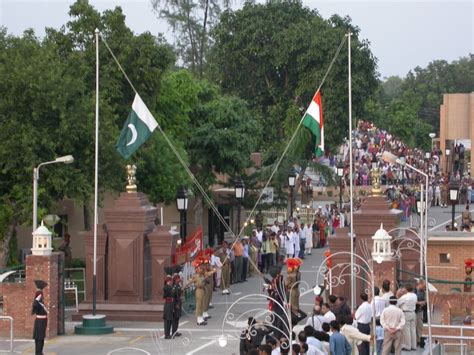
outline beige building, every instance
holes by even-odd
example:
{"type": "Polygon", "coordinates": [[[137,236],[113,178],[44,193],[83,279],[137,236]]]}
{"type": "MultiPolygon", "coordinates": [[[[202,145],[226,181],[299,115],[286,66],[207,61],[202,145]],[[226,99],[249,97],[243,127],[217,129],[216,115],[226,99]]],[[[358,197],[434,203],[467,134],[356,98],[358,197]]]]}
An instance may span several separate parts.
{"type": "MultiPolygon", "coordinates": [[[[440,107],[440,133],[439,137],[440,147],[443,153],[442,160],[442,167],[445,172],[448,167],[453,167],[453,153],[447,157],[445,153],[448,147],[452,153],[456,141],[464,139],[474,141],[474,92],[470,93],[456,94],[443,94],[443,103],[440,107]]],[[[470,162],[471,170],[471,176],[474,176],[474,154],[471,154],[470,162]]]]}

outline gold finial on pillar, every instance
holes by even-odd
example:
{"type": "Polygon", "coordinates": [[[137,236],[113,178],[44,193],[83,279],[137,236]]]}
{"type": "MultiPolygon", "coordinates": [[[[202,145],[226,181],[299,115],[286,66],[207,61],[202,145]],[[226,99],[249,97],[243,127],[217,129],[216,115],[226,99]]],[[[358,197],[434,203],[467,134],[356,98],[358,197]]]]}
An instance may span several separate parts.
{"type": "Polygon", "coordinates": [[[137,167],[134,165],[128,165],[126,166],[127,174],[127,179],[128,185],[126,186],[126,190],[128,193],[132,193],[137,192],[136,177],[136,171],[137,167]]]}
{"type": "Polygon", "coordinates": [[[372,191],[372,196],[380,196],[382,195],[382,191],[380,181],[380,170],[379,168],[374,166],[371,172],[372,188],[371,193],[372,191]]]}

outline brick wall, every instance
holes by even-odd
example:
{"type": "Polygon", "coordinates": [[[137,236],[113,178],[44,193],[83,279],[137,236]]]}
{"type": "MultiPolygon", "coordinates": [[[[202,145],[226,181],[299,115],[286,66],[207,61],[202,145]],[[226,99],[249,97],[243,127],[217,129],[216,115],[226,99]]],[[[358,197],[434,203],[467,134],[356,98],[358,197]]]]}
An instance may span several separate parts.
{"type": "MultiPolygon", "coordinates": [[[[466,275],[464,267],[464,260],[468,258],[474,258],[474,238],[472,241],[432,240],[430,237],[428,248],[428,264],[429,278],[453,281],[464,281],[466,275]],[[440,260],[440,254],[450,254],[449,262],[443,264],[440,260]]],[[[463,284],[434,284],[440,293],[451,293],[453,288],[458,288],[463,292],[463,284]]]]}
{"type": "MultiPolygon", "coordinates": [[[[14,318],[14,336],[17,338],[31,338],[33,333],[34,316],[30,314],[36,288],[33,280],[40,279],[46,281],[48,284],[44,291],[45,304],[48,310],[48,324],[46,333],[48,338],[57,335],[58,331],[58,267],[59,253],[54,253],[50,256],[38,256],[30,255],[26,257],[26,275],[25,282],[21,283],[7,283],[3,284],[3,315],[10,316],[14,318]]],[[[0,328],[0,332],[1,336],[8,336],[9,332],[9,328],[5,325],[0,328]]]]}

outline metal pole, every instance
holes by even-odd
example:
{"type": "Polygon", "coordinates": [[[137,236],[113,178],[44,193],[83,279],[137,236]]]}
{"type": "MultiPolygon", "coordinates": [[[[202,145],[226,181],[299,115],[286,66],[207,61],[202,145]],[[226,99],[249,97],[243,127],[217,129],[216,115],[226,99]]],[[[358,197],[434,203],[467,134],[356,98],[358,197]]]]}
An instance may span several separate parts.
{"type": "Polygon", "coordinates": [[[182,210],[178,212],[180,212],[180,238],[183,243],[184,241],[184,214],[182,210]]]}
{"type": "Polygon", "coordinates": [[[428,326],[429,346],[429,354],[431,355],[433,354],[432,350],[433,346],[432,336],[431,321],[431,308],[429,292],[429,287],[428,268],[427,257],[428,243],[428,239],[426,234],[425,241],[424,250],[425,254],[424,259],[425,271],[426,287],[426,291],[427,313],[428,326]]]}
{"type": "Polygon", "coordinates": [[[295,187],[290,187],[290,216],[288,220],[292,218],[293,216],[293,188],[295,187]]]}
{"type": "Polygon", "coordinates": [[[240,231],[241,219],[241,208],[240,201],[238,202],[237,217],[237,236],[240,231]]]}
{"type": "Polygon", "coordinates": [[[98,213],[97,209],[98,207],[98,172],[99,150],[99,31],[96,27],[95,31],[96,49],[96,99],[95,122],[95,170],[94,193],[94,236],[93,259],[93,287],[92,291],[93,301],[93,315],[96,315],[96,289],[97,283],[96,279],[97,265],[97,235],[98,213]]]}
{"type": "Polygon", "coordinates": [[[347,35],[348,39],[348,100],[349,108],[348,106],[349,118],[349,163],[350,167],[349,171],[350,183],[350,229],[351,263],[351,308],[354,309],[356,301],[355,300],[355,289],[354,264],[354,254],[353,221],[353,170],[352,135],[352,111],[351,78],[351,37],[352,33],[349,31],[347,35]]]}
{"type": "Polygon", "coordinates": [[[425,195],[424,194],[424,186],[425,185],[421,184],[420,193],[420,234],[421,238],[420,243],[420,274],[423,278],[424,271],[422,270],[424,269],[423,265],[423,252],[424,246],[423,248],[424,230],[425,232],[424,217],[425,210],[424,203],[425,205],[424,199],[425,195]]]}
{"type": "Polygon", "coordinates": [[[341,214],[342,212],[342,189],[343,185],[342,183],[343,181],[341,176],[340,180],[340,184],[339,189],[340,187],[339,202],[339,210],[341,214]]]}
{"type": "Polygon", "coordinates": [[[381,355],[377,353],[377,349],[376,330],[376,319],[375,314],[376,316],[375,303],[375,287],[374,268],[374,264],[372,259],[371,275],[372,291],[372,303],[371,301],[372,307],[372,329],[373,337],[374,355],[381,355]]]}
{"type": "Polygon", "coordinates": [[[35,167],[33,170],[33,217],[32,226],[32,230],[34,233],[37,227],[37,209],[38,189],[39,169],[39,167],[35,167]]]}
{"type": "Polygon", "coordinates": [[[183,243],[186,241],[187,231],[187,210],[184,210],[183,213],[183,243]]]}
{"type": "Polygon", "coordinates": [[[452,207],[452,217],[451,226],[451,230],[454,231],[455,215],[455,201],[451,201],[452,207]]]}

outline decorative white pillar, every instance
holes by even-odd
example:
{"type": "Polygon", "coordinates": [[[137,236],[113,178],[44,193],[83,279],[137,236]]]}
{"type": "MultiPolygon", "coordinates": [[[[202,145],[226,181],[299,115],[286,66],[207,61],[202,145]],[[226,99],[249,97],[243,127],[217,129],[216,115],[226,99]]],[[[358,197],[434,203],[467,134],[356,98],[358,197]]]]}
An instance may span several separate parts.
{"type": "Polygon", "coordinates": [[[44,225],[42,221],[40,226],[32,233],[33,239],[33,246],[31,249],[33,255],[46,256],[51,255],[53,250],[52,245],[52,233],[44,225]]]}

